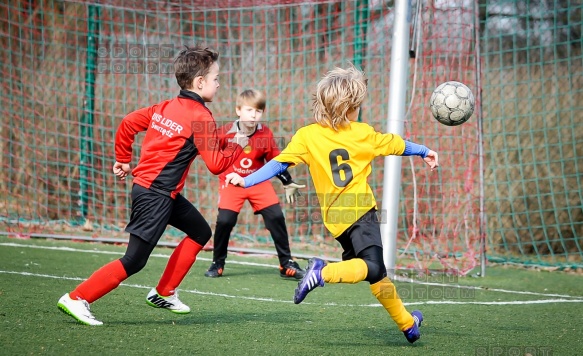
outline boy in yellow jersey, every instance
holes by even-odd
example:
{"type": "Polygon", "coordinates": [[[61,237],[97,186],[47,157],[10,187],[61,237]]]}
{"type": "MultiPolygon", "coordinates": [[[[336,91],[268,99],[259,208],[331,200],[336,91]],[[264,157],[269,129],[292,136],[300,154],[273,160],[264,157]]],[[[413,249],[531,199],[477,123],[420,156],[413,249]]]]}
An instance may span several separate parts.
{"type": "Polygon", "coordinates": [[[368,124],[357,122],[361,104],[367,95],[367,81],[363,72],[350,65],[348,69],[336,68],[325,75],[317,85],[313,107],[316,123],[300,128],[282,152],[259,170],[243,179],[234,172],[226,176],[226,182],[244,187],[249,187],[271,178],[289,167],[301,163],[307,164],[317,193],[325,226],[343,247],[342,262],[326,264],[323,260],[316,258],[310,259],[305,275],[295,290],[294,303],[300,304],[311,290],[326,283],[357,283],[363,281],[369,282],[372,294],[378,299],[411,344],[420,338],[419,326],[423,320],[420,310],[408,313],[398,295],[395,286],[388,277],[384,262],[379,222],[376,213],[376,202],[366,178],[371,174],[371,162],[376,156],[397,155],[405,156],[420,155],[432,170],[438,167],[438,154],[424,146],[403,140],[399,135],[378,133],[368,124]]]}

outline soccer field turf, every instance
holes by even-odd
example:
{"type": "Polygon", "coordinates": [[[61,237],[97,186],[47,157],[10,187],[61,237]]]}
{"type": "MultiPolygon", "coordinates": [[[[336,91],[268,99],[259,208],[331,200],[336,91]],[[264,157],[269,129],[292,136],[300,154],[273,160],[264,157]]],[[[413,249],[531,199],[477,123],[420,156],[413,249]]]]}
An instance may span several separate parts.
{"type": "Polygon", "coordinates": [[[280,279],[276,259],[272,257],[229,255],[223,278],[207,279],[202,275],[210,263],[211,253],[203,251],[180,288],[180,299],[192,308],[191,314],[179,315],[146,306],[145,297],[150,288],[156,284],[172,250],[157,247],[144,270],[128,279],[117,289],[91,306],[96,318],[104,322],[102,327],[81,326],[56,308],[57,300],[102,265],[123,255],[124,246],[31,239],[23,240],[0,237],[0,280],[1,354],[10,355],[36,354],[70,354],[75,353],[109,355],[158,354],[239,355],[524,355],[583,355],[583,329],[580,317],[583,313],[583,276],[556,272],[545,272],[499,267],[489,268],[487,278],[437,278],[395,283],[409,311],[419,309],[423,311],[425,320],[421,329],[422,338],[411,346],[372,295],[366,282],[353,285],[327,285],[312,291],[300,306],[292,303],[295,282],[280,279]]]}

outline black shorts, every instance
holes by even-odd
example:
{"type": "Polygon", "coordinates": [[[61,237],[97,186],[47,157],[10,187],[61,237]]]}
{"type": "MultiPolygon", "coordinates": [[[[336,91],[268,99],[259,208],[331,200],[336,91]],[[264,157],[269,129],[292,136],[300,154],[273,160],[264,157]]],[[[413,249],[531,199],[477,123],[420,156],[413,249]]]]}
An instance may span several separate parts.
{"type": "Polygon", "coordinates": [[[336,239],[341,245],[343,249],[342,260],[347,260],[355,258],[363,250],[371,246],[380,246],[382,249],[382,241],[380,229],[380,224],[376,213],[376,209],[373,208],[360,218],[339,236],[336,239]]]}
{"type": "Polygon", "coordinates": [[[174,200],[168,195],[156,192],[136,184],[134,184],[131,192],[132,204],[130,221],[126,227],[125,231],[138,237],[152,245],[156,245],[168,225],[172,225],[185,233],[196,241],[207,241],[210,237],[211,231],[207,221],[202,216],[198,210],[185,198],[179,193],[174,200]]]}

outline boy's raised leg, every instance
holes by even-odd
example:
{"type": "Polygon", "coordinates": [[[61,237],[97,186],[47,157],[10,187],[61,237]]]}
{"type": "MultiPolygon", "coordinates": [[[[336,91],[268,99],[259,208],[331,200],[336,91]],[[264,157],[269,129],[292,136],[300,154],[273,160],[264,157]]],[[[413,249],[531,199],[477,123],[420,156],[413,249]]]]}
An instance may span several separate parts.
{"type": "Polygon", "coordinates": [[[305,298],[309,292],[319,286],[322,287],[324,286],[324,280],[322,277],[322,268],[326,267],[326,262],[324,260],[317,258],[313,258],[308,261],[308,265],[304,277],[299,282],[294,294],[294,303],[297,304],[301,303],[305,298]]]}

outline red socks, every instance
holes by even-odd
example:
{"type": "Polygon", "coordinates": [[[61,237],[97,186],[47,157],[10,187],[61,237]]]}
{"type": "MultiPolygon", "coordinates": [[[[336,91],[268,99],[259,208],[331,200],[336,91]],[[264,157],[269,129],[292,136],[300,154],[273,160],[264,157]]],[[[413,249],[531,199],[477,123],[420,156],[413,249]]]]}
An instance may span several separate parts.
{"type": "MultiPolygon", "coordinates": [[[[163,296],[169,296],[173,294],[175,290],[182,281],[195,261],[197,255],[203,247],[187,236],[180,243],[171,255],[165,270],[156,289],[159,294],[163,296]]],[[[120,260],[115,260],[105,265],[92,274],[89,278],[76,287],[77,288],[69,294],[73,300],[83,299],[90,303],[92,303],[119,286],[119,284],[127,278],[126,272],[120,260]]]]}
{"type": "Polygon", "coordinates": [[[182,281],[195,261],[197,255],[203,247],[187,236],[179,244],[170,257],[168,263],[156,289],[161,296],[169,296],[174,294],[175,290],[182,281]]]}
{"type": "Polygon", "coordinates": [[[92,303],[119,286],[120,283],[127,278],[126,272],[120,260],[115,260],[105,265],[92,274],[88,279],[83,282],[73,291],[69,295],[72,300],[83,299],[90,303],[92,303]]]}

